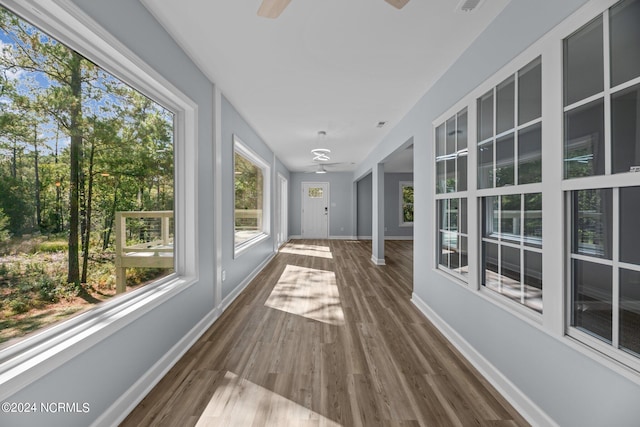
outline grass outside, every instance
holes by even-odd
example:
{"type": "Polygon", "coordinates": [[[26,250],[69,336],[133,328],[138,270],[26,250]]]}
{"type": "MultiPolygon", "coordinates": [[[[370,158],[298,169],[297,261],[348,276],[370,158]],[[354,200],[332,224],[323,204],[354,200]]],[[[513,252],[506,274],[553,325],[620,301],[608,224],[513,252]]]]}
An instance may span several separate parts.
{"type": "MultiPolygon", "coordinates": [[[[80,286],[66,283],[67,271],[67,245],[64,237],[48,236],[25,236],[21,238],[15,238],[0,247],[0,343],[5,343],[73,316],[115,296],[115,254],[111,251],[91,250],[88,267],[87,283],[80,286]]],[[[128,268],[127,273],[128,290],[141,286],[169,273],[167,269],[156,269],[128,268]]]]}

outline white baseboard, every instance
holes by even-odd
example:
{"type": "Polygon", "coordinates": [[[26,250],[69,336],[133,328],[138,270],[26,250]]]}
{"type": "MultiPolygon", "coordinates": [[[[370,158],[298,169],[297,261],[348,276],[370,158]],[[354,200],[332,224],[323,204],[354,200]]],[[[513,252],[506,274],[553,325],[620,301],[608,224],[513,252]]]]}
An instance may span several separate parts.
{"type": "Polygon", "coordinates": [[[220,305],[220,312],[223,313],[229,306],[249,284],[275,256],[275,253],[273,253],[269,256],[260,264],[228,295],[223,299],[220,305]]]}
{"type": "Polygon", "coordinates": [[[102,414],[92,423],[92,427],[119,425],[127,416],[159,382],[180,359],[214,323],[220,316],[249,284],[274,257],[275,253],[269,256],[260,264],[222,301],[220,305],[212,310],[202,319],[179,341],[102,414]]]}
{"type": "MultiPolygon", "coordinates": [[[[353,236],[331,236],[331,235],[327,238],[330,240],[357,240],[357,237],[353,236]]],[[[292,240],[298,240],[305,239],[303,236],[299,235],[293,235],[288,237],[292,240]]]]}
{"type": "MultiPolygon", "coordinates": [[[[414,240],[414,236],[385,236],[384,240],[414,240]]],[[[372,236],[357,236],[358,241],[359,240],[372,240],[372,236]]]]}
{"type": "Polygon", "coordinates": [[[371,260],[375,265],[381,266],[386,265],[385,260],[384,258],[380,259],[372,255],[371,260]]]}
{"type": "Polygon", "coordinates": [[[534,426],[548,426],[557,427],[558,424],[496,368],[480,353],[472,346],[454,329],[447,323],[418,296],[413,292],[411,301],[436,327],[456,348],[492,385],[528,422],[534,426]]]}
{"type": "Polygon", "coordinates": [[[180,359],[213,324],[219,318],[220,310],[213,309],[203,318],[179,341],[118,399],[90,425],[97,427],[100,426],[112,426],[119,425],[128,415],[158,383],[180,359]]]}

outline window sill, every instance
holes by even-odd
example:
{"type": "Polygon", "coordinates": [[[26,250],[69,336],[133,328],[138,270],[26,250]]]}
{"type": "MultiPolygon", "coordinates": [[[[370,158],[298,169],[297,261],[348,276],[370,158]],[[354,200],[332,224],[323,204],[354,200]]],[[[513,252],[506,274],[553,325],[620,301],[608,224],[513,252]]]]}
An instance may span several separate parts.
{"type": "Polygon", "coordinates": [[[399,227],[413,227],[413,222],[409,223],[401,223],[400,222],[399,227]]]}
{"type": "Polygon", "coordinates": [[[77,356],[92,346],[117,332],[197,282],[195,277],[179,277],[172,275],[157,282],[122,296],[117,301],[106,303],[21,341],[3,350],[0,356],[0,400],[3,400],[77,356]]]}
{"type": "Polygon", "coordinates": [[[244,253],[254,246],[270,237],[270,235],[266,233],[261,234],[256,236],[246,241],[239,245],[235,246],[234,251],[234,259],[237,258],[244,253]]]}

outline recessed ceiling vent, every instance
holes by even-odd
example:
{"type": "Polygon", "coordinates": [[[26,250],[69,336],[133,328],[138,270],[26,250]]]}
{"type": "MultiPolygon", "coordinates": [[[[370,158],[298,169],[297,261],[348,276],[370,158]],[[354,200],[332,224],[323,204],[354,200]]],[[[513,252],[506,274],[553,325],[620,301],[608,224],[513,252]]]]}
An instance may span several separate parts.
{"type": "Polygon", "coordinates": [[[472,12],[479,8],[484,1],[485,0],[460,0],[455,10],[456,12],[467,13],[472,12]]]}

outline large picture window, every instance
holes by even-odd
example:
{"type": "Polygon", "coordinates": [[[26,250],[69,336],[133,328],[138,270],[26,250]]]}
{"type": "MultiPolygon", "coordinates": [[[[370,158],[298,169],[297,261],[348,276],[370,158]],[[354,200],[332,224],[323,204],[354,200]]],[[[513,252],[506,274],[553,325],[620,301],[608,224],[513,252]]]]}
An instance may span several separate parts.
{"type": "Polygon", "coordinates": [[[569,334],[616,357],[640,356],[640,257],[637,243],[640,238],[640,224],[636,215],[640,207],[640,190],[637,172],[640,168],[640,33],[640,0],[625,0],[616,4],[564,40],[564,185],[570,236],[567,273],[570,277],[569,334]],[[587,177],[599,176],[597,182],[587,177]]]}
{"type": "Polygon", "coordinates": [[[235,199],[234,220],[234,242],[236,255],[243,250],[269,234],[269,184],[270,168],[268,164],[239,140],[235,135],[234,138],[234,195],[235,199]]]}
{"type": "Polygon", "coordinates": [[[3,79],[1,99],[3,120],[0,125],[0,309],[5,320],[0,330],[0,343],[15,338],[86,310],[120,293],[149,284],[174,271],[174,113],[36,27],[5,9],[0,7],[0,41],[3,51],[0,62],[3,79]]]}

